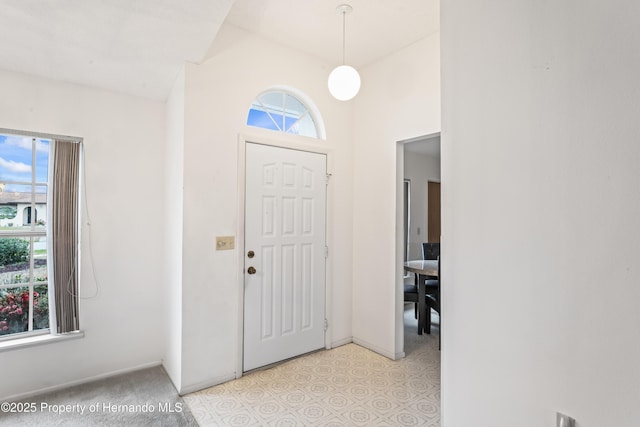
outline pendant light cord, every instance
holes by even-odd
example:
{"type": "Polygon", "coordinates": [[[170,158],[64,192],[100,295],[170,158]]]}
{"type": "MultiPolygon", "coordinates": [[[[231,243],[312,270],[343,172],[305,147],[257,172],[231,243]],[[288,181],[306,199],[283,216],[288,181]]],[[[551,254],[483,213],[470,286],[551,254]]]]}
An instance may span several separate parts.
{"type": "Polygon", "coordinates": [[[329,91],[333,97],[340,101],[347,101],[353,98],[358,92],[360,88],[360,76],[356,69],[351,66],[346,65],[346,14],[351,13],[354,9],[348,4],[342,4],[335,8],[337,13],[342,13],[342,65],[336,66],[330,74],[327,82],[329,91]]]}
{"type": "Polygon", "coordinates": [[[342,11],[343,19],[343,50],[343,55],[342,59],[343,59],[342,63],[344,66],[346,62],[345,59],[346,34],[345,27],[346,29],[345,20],[346,14],[346,10],[344,10],[342,11]]]}

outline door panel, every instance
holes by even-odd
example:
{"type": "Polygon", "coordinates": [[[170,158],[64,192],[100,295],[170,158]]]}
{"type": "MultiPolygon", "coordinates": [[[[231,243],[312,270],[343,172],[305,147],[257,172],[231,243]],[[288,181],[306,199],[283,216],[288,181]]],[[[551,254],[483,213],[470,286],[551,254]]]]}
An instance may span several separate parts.
{"type": "Polygon", "coordinates": [[[249,143],[246,148],[245,234],[245,250],[256,253],[254,258],[245,257],[244,356],[244,371],[249,370],[324,347],[325,291],[325,263],[326,155],[249,143]],[[247,274],[249,267],[256,268],[255,274],[247,274]]]}
{"type": "Polygon", "coordinates": [[[436,243],[440,242],[441,228],[441,198],[440,183],[429,181],[428,184],[428,242],[436,243]]]}

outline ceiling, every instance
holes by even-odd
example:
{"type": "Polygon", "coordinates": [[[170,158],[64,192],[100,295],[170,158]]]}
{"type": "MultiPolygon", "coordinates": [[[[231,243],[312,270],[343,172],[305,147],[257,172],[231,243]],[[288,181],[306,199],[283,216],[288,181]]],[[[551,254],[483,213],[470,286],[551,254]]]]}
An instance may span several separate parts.
{"type": "Polygon", "coordinates": [[[0,12],[0,69],[46,77],[161,100],[166,98],[184,61],[199,62],[212,42],[234,0],[2,0],[0,12]]]}
{"type": "Polygon", "coordinates": [[[407,152],[424,155],[440,159],[440,142],[441,140],[439,135],[436,136],[426,137],[413,142],[405,143],[404,146],[405,152],[407,152]]]}
{"type": "MultiPolygon", "coordinates": [[[[3,0],[0,22],[0,69],[34,75],[161,100],[165,100],[184,61],[199,63],[203,59],[225,18],[229,23],[322,59],[331,64],[339,64],[342,60],[342,16],[335,11],[342,0],[206,0],[3,0]]],[[[439,0],[349,0],[354,10],[346,18],[346,61],[351,65],[362,67],[439,30],[439,0]]]]}
{"type": "Polygon", "coordinates": [[[439,0],[259,0],[236,0],[227,17],[227,22],[272,40],[310,54],[336,65],[342,63],[342,15],[335,9],[339,4],[347,3],[353,7],[353,11],[345,16],[346,62],[357,68],[365,66],[421,39],[439,30],[439,0]]]}

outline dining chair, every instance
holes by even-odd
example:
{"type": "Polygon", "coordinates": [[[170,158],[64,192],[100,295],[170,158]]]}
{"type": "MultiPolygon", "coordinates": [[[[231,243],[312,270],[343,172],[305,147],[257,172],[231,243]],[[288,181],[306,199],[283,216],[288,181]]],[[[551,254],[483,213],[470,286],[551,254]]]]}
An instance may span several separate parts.
{"type": "Polygon", "coordinates": [[[414,315],[417,320],[418,314],[418,289],[416,284],[412,284],[404,283],[404,302],[410,302],[414,303],[414,315]]]}
{"type": "Polygon", "coordinates": [[[439,348],[440,350],[442,321],[440,298],[441,280],[441,259],[438,255],[438,275],[437,279],[428,279],[426,282],[427,289],[426,300],[426,308],[427,312],[426,321],[426,333],[430,335],[431,323],[431,309],[437,312],[440,317],[439,324],[439,348]],[[435,292],[430,293],[429,289],[435,289],[435,292]]]}
{"type": "Polygon", "coordinates": [[[430,242],[422,243],[422,255],[424,260],[437,260],[440,254],[440,243],[430,242]]]}
{"type": "MultiPolygon", "coordinates": [[[[439,259],[440,253],[440,243],[429,242],[427,243],[422,243],[422,255],[424,260],[435,260],[439,259]]],[[[437,292],[437,288],[432,281],[438,278],[434,277],[427,277],[427,280],[425,284],[426,288],[427,294],[433,294],[437,292]]]]}
{"type": "MultiPolygon", "coordinates": [[[[418,298],[417,293],[418,295],[417,281],[419,276],[416,272],[415,277],[416,283],[412,284],[404,283],[404,302],[414,302],[414,315],[417,320],[418,314],[418,298]]],[[[436,259],[434,258],[424,258],[425,250],[425,245],[431,245],[428,243],[423,243],[422,246],[423,255],[423,259],[436,259]]],[[[430,248],[426,250],[431,250],[430,248]]]]}
{"type": "MultiPolygon", "coordinates": [[[[438,277],[434,279],[428,279],[426,282],[426,286],[436,290],[434,291],[427,289],[423,298],[425,298],[425,321],[426,319],[425,331],[427,334],[431,334],[431,311],[432,307],[440,316],[440,281],[438,277]]],[[[417,284],[404,283],[404,302],[409,302],[414,304],[414,317],[418,319],[418,288],[417,284]]],[[[440,262],[438,262],[438,275],[440,272],[440,262]]],[[[440,320],[440,326],[441,324],[441,318],[440,320]]]]}

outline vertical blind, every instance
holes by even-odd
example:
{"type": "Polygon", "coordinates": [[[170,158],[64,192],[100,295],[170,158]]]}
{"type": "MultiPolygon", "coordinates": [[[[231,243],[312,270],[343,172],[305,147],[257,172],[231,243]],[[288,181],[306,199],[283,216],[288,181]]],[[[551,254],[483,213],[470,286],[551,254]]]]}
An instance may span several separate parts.
{"type": "Polygon", "coordinates": [[[57,333],[61,334],[79,330],[78,299],[78,257],[79,233],[78,229],[79,213],[79,184],[81,144],[76,142],[56,139],[53,147],[52,200],[51,219],[52,255],[55,310],[57,333]]]}

